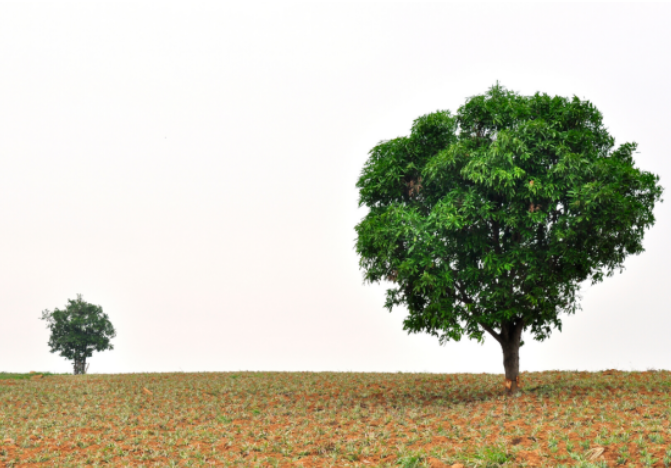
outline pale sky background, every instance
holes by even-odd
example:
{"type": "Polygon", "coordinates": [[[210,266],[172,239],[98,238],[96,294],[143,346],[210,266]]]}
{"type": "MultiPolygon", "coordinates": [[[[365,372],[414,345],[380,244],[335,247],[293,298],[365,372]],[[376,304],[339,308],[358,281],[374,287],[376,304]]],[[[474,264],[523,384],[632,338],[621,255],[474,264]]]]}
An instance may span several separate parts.
{"type": "MultiPolygon", "coordinates": [[[[367,212],[358,206],[356,182],[370,149],[380,141],[408,134],[414,118],[443,108],[455,111],[470,96],[483,93],[496,82],[523,94],[576,95],[595,104],[618,143],[638,141],[637,167],[660,175],[668,198],[671,176],[669,140],[671,99],[671,4],[282,4],[223,4],[219,2],[1,2],[0,6],[0,371],[72,372],[71,362],[49,352],[47,325],[39,319],[42,309],[61,308],[79,292],[87,301],[101,305],[118,331],[114,351],[93,354],[89,373],[229,371],[503,372],[501,347],[489,337],[484,345],[466,340],[440,347],[436,338],[424,334],[408,335],[402,329],[404,309],[383,309],[385,285],[364,285],[355,250],[355,226],[367,212]]],[[[657,205],[655,226],[646,233],[644,254],[628,259],[625,272],[583,290],[582,311],[564,319],[564,329],[542,344],[527,338],[521,353],[521,370],[671,369],[669,270],[671,263],[671,203],[657,205]]]]}

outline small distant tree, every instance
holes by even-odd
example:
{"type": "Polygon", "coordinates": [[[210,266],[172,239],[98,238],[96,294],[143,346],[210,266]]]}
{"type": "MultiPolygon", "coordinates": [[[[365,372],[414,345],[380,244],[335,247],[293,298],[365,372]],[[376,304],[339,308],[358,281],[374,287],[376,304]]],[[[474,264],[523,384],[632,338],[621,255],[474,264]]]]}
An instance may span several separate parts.
{"type": "Polygon", "coordinates": [[[614,139],[603,124],[601,113],[588,101],[538,94],[524,97],[497,85],[483,95],[473,96],[453,115],[444,110],[415,119],[410,136],[384,141],[372,149],[357,185],[360,190],[359,206],[366,205],[370,211],[356,228],[358,236],[356,247],[366,282],[390,281],[396,285],[387,291],[386,308],[405,305],[409,311],[403,327],[410,332],[428,332],[444,342],[468,337],[482,342],[487,332],[502,346],[506,386],[511,394],[517,389],[522,332],[528,330],[539,342],[549,337],[553,326],[561,330],[560,313],[575,313],[580,284],[589,279],[593,284],[623,268],[625,257],[642,252],[643,232],[654,223],[653,208],[662,195],[657,176],[634,166],[635,143],[625,143],[614,149],[614,139]]]}
{"type": "Polygon", "coordinates": [[[62,357],[73,361],[75,375],[86,373],[86,360],[95,351],[113,350],[113,346],[109,341],[116,336],[115,330],[101,306],[88,303],[83,300],[79,293],[76,300],[69,299],[65,309],[43,310],[41,319],[46,321],[51,332],[49,343],[51,353],[59,352],[62,357]]]}

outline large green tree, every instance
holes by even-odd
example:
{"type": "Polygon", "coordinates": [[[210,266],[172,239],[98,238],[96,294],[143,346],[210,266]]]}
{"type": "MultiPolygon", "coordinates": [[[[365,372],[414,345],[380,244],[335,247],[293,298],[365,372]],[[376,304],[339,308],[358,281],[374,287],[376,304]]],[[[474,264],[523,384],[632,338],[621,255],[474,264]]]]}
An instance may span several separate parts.
{"type": "Polygon", "coordinates": [[[506,387],[512,393],[518,388],[519,360],[522,331],[529,331],[539,342],[550,336],[553,326],[561,330],[561,313],[574,313],[579,307],[577,296],[581,283],[590,279],[594,284],[622,267],[627,255],[641,253],[644,230],[654,224],[653,207],[662,194],[658,176],[639,170],[634,164],[635,143],[625,143],[614,149],[615,140],[603,125],[601,113],[588,101],[539,94],[523,96],[497,85],[484,94],[469,98],[455,115],[443,110],[415,119],[410,136],[382,142],[372,149],[357,185],[360,191],[359,205],[369,207],[369,212],[356,228],[358,236],[356,246],[366,282],[392,281],[395,285],[387,291],[386,308],[405,305],[408,311],[403,328],[409,332],[428,332],[442,341],[460,340],[464,335],[482,342],[487,332],[502,345],[506,387]]]}
{"type": "Polygon", "coordinates": [[[92,356],[93,351],[113,350],[110,339],[116,336],[115,330],[101,306],[88,303],[83,300],[81,295],[77,295],[77,300],[69,299],[66,307],[61,310],[57,308],[52,311],[44,310],[41,319],[46,321],[51,332],[49,343],[51,353],[59,352],[62,357],[73,361],[74,369],[74,374],[86,374],[86,359],[92,356]]]}

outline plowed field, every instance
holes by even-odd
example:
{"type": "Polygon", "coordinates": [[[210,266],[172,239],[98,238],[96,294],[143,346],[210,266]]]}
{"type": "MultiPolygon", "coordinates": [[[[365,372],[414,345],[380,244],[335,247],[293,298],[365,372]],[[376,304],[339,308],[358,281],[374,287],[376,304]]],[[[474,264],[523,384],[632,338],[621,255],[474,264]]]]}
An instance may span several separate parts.
{"type": "Polygon", "coordinates": [[[14,467],[141,466],[342,467],[346,466],[459,467],[514,467],[537,466],[560,467],[671,466],[671,373],[667,371],[630,372],[606,371],[598,373],[552,372],[522,374],[523,393],[506,398],[501,375],[478,374],[276,373],[272,372],[97,375],[74,376],[52,375],[22,379],[0,380],[0,466],[14,467]]]}

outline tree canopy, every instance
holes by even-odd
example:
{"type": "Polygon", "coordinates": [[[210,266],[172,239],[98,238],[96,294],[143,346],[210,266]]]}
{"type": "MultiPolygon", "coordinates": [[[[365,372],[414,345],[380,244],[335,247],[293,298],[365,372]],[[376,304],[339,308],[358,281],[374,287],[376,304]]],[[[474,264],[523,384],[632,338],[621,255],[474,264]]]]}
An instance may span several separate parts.
{"type": "Polygon", "coordinates": [[[86,372],[86,358],[91,357],[94,351],[112,350],[113,346],[109,341],[115,337],[116,333],[107,315],[103,311],[101,306],[88,303],[83,300],[81,295],[77,295],[77,300],[69,299],[66,307],[62,310],[57,308],[52,311],[44,310],[41,319],[46,321],[51,332],[49,343],[51,353],[59,352],[62,357],[73,361],[75,374],[82,374],[86,372]]]}
{"type": "Polygon", "coordinates": [[[404,305],[408,311],[403,328],[409,332],[428,332],[444,342],[465,336],[482,342],[486,331],[503,345],[507,379],[516,381],[517,371],[507,372],[506,349],[519,342],[522,331],[527,329],[537,341],[547,339],[555,327],[561,330],[561,313],[573,314],[579,307],[577,296],[581,283],[587,280],[595,283],[623,268],[625,257],[642,252],[643,231],[654,223],[653,208],[662,195],[657,176],[634,167],[635,143],[625,143],[615,148],[615,141],[604,126],[601,113],[588,101],[541,94],[522,96],[497,84],[484,94],[469,98],[455,115],[443,110],[415,119],[410,135],[379,143],[370,152],[357,184],[360,191],[359,205],[370,209],[357,228],[356,250],[367,282],[391,281],[396,285],[387,291],[386,308],[404,305]]]}

